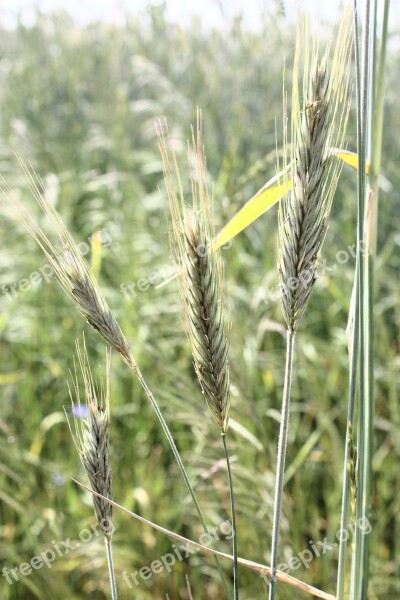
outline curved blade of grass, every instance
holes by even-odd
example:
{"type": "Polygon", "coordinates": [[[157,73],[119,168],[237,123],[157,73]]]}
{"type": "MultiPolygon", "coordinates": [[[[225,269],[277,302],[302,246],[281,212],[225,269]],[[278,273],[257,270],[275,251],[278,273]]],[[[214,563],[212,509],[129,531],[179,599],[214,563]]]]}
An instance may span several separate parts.
{"type": "MultiPolygon", "coordinates": [[[[281,171],[280,173],[269,180],[232,218],[215,237],[212,243],[211,250],[215,251],[230,241],[281,200],[285,194],[289,192],[292,186],[291,180],[279,182],[279,178],[283,176],[285,172],[281,171]]],[[[332,152],[345,164],[349,166],[354,170],[358,170],[358,156],[356,153],[342,149],[333,149],[332,152]]],[[[157,285],[155,289],[159,289],[172,281],[178,276],[175,274],[167,280],[157,285]]],[[[370,168],[370,164],[366,160],[366,166],[365,173],[369,176],[370,168]]]]}
{"type": "MultiPolygon", "coordinates": [[[[189,544],[194,547],[207,553],[211,553],[220,557],[233,561],[233,556],[229,554],[218,551],[182,536],[159,525],[133,512],[110,499],[102,496],[85,485],[72,478],[73,481],[82,488],[110,503],[113,507],[118,509],[143,523],[164,534],[185,544],[189,544]]],[[[336,600],[335,596],[312,586],[281,571],[276,571],[276,578],[280,581],[312,595],[323,600],[336,600]]],[[[252,570],[268,576],[272,573],[270,567],[242,558],[238,557],[238,563],[252,570]]]]}
{"type": "MultiPolygon", "coordinates": [[[[334,149],[333,151],[336,156],[345,164],[357,171],[358,169],[358,157],[357,153],[345,150],[339,149],[334,149]]],[[[369,176],[370,168],[370,164],[368,160],[366,160],[365,167],[365,174],[369,176]]]]}
{"type": "MultiPolygon", "coordinates": [[[[236,214],[218,234],[215,238],[211,247],[213,251],[217,249],[234,238],[278,202],[289,192],[292,186],[291,181],[279,181],[279,178],[283,176],[285,172],[281,171],[280,173],[269,180],[236,214]]],[[[333,149],[332,152],[345,164],[356,170],[358,169],[358,155],[353,152],[341,149],[333,149]]],[[[368,176],[370,167],[369,162],[366,160],[366,173],[368,176]]]]}
{"type": "Polygon", "coordinates": [[[291,183],[285,182],[284,181],[276,183],[278,176],[275,176],[264,185],[239,211],[218,234],[215,238],[211,247],[213,251],[219,248],[237,235],[278,202],[284,195],[290,191],[291,183]]]}

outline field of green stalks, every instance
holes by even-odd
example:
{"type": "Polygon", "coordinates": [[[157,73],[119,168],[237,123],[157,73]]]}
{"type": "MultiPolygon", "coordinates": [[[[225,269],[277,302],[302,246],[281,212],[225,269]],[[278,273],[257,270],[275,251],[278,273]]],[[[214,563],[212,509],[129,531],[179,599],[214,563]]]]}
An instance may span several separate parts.
{"type": "MultiPolygon", "coordinates": [[[[189,344],[183,326],[177,280],[160,287],[154,284],[169,278],[173,264],[168,234],[168,203],[155,123],[166,118],[179,164],[187,164],[187,145],[198,107],[202,110],[203,134],[209,177],[213,184],[216,230],[220,230],[248,199],[276,172],[276,147],[282,148],[282,79],[290,90],[296,28],[276,7],[262,18],[257,29],[251,31],[238,17],[216,31],[198,19],[186,28],[168,21],[163,7],[151,8],[120,26],[103,23],[79,25],[63,12],[47,16],[38,13],[34,25],[0,30],[0,174],[47,234],[52,228],[34,201],[15,152],[38,173],[46,189],[46,199],[54,205],[90,263],[106,299],[131,345],[133,354],[169,425],[209,527],[216,531],[218,551],[232,553],[230,498],[220,430],[208,412],[195,376],[189,344]]],[[[64,410],[72,412],[68,386],[74,376],[75,340],[84,334],[95,380],[104,372],[105,343],[83,320],[46,267],[46,258],[24,229],[0,203],[0,600],[109,599],[109,581],[102,537],[96,530],[91,496],[70,479],[89,484],[72,440],[64,410]],[[48,551],[49,564],[29,571],[21,565],[48,551]]],[[[348,344],[346,334],[355,267],[357,173],[345,165],[340,178],[313,295],[297,335],[280,538],[279,563],[293,562],[288,574],[334,595],[336,584],[349,373],[348,344]],[[313,544],[321,551],[307,562],[303,551],[313,544]]],[[[269,565],[279,422],[285,361],[285,326],[278,298],[278,211],[275,206],[221,250],[225,274],[225,320],[230,326],[229,356],[231,389],[229,448],[235,489],[238,555],[258,563],[269,565]]],[[[368,600],[396,599],[400,593],[400,415],[398,397],[400,378],[400,201],[398,79],[400,75],[399,24],[395,17],[389,27],[375,286],[375,438],[370,541],[370,580],[368,600]]],[[[111,360],[111,420],[110,445],[114,500],[131,511],[196,542],[203,530],[167,441],[139,383],[114,351],[111,360]]],[[[119,598],[189,600],[225,598],[212,556],[199,551],[167,564],[175,540],[114,509],[113,553],[119,598]],[[157,574],[145,568],[157,560],[162,564],[157,574]]],[[[259,574],[240,566],[240,600],[267,598],[267,586],[259,574]]],[[[313,598],[283,583],[277,589],[277,600],[313,598]]],[[[346,140],[348,149],[356,152],[356,120],[353,100],[346,140]]],[[[220,559],[231,586],[232,562],[220,559]]],[[[348,555],[355,535],[349,530],[348,555]]],[[[330,29],[321,25],[322,39],[330,29]]]]}

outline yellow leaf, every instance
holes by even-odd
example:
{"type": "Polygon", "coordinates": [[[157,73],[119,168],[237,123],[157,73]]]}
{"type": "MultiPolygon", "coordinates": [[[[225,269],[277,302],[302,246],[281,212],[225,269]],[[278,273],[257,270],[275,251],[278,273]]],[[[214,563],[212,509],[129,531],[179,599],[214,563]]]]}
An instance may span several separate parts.
{"type": "Polygon", "coordinates": [[[292,185],[291,181],[283,181],[280,183],[276,183],[278,177],[274,177],[261,188],[239,211],[218,234],[215,238],[211,247],[213,252],[232,239],[274,205],[291,189],[292,185]]]}
{"type": "MultiPolygon", "coordinates": [[[[279,177],[282,177],[283,171],[266,183],[239,211],[218,234],[215,238],[211,246],[213,252],[231,240],[281,199],[292,188],[292,183],[290,180],[277,183],[279,177]]],[[[355,170],[358,168],[358,154],[349,151],[340,149],[332,149],[333,153],[341,160],[355,170]]],[[[370,164],[366,161],[366,175],[369,175],[370,164]]]]}
{"type": "MultiPolygon", "coordinates": [[[[284,176],[282,171],[279,174],[268,181],[239,211],[217,235],[214,239],[211,245],[211,251],[215,251],[231,240],[273,206],[286,194],[292,189],[292,181],[285,178],[280,183],[278,178],[284,176]]],[[[355,170],[358,168],[358,155],[352,152],[340,149],[332,149],[332,152],[341,160],[355,170]]],[[[157,288],[162,286],[174,279],[177,275],[173,275],[169,280],[158,285],[157,288]]],[[[369,175],[369,162],[366,160],[366,174],[369,175]]]]}
{"type": "MultiPolygon", "coordinates": [[[[358,155],[352,152],[343,150],[334,150],[335,155],[346,164],[355,170],[359,169],[358,168],[358,155]]],[[[369,175],[370,166],[368,161],[366,161],[366,165],[365,169],[366,171],[366,175],[369,175]]]]}

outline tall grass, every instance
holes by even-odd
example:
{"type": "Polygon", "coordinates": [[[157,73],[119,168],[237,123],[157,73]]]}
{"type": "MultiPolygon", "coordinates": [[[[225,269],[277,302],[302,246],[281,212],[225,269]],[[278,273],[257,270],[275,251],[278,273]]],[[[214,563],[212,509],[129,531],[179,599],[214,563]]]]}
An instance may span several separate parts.
{"type": "Polygon", "coordinates": [[[239,588],[236,519],[233,488],[232,473],[226,439],[229,421],[230,387],[228,352],[228,340],[226,334],[224,320],[223,268],[219,249],[213,252],[212,245],[215,234],[212,200],[208,190],[206,178],[206,159],[203,145],[201,113],[197,115],[196,131],[192,133],[191,157],[193,162],[192,166],[190,204],[185,198],[182,179],[177,161],[172,148],[168,150],[164,136],[160,135],[160,148],[163,160],[164,173],[171,214],[171,247],[177,263],[183,316],[192,352],[194,368],[204,397],[213,418],[220,430],[227,466],[230,495],[233,535],[234,575],[234,599],[239,600],[239,588]]]}
{"type": "Polygon", "coordinates": [[[82,374],[86,404],[84,408],[86,415],[82,415],[82,405],[80,400],[79,383],[77,375],[74,384],[74,393],[70,393],[74,418],[74,425],[70,427],[74,443],[89,480],[91,488],[106,499],[93,495],[93,502],[97,521],[104,536],[110,579],[111,600],[117,600],[117,588],[112,553],[112,519],[113,507],[107,500],[112,500],[112,473],[110,461],[110,384],[110,355],[107,351],[106,359],[105,378],[101,384],[100,393],[96,392],[85,345],[82,353],[77,343],[77,358],[82,374]]]}
{"type": "Polygon", "coordinates": [[[301,42],[304,32],[298,29],[292,98],[291,141],[291,155],[284,157],[286,177],[291,176],[290,194],[281,201],[279,213],[279,270],[281,294],[281,307],[287,327],[287,342],[285,374],[279,437],[271,554],[272,577],[269,592],[270,600],[275,598],[275,571],[277,566],[280,520],[289,420],[293,357],[295,335],[306,310],[317,275],[317,267],[328,224],[328,220],[340,170],[340,163],[332,153],[332,148],[342,147],[349,109],[349,52],[350,48],[349,15],[345,16],[337,37],[332,66],[328,72],[328,53],[321,60],[316,52],[311,53],[307,40],[303,51],[304,55],[302,96],[299,87],[299,74],[301,51],[301,42]]]}
{"type": "MultiPolygon", "coordinates": [[[[357,101],[357,133],[358,163],[363,166],[368,163],[368,178],[366,168],[358,168],[357,266],[355,275],[354,292],[355,300],[351,317],[353,321],[352,353],[347,441],[355,422],[355,397],[358,363],[359,359],[359,396],[357,450],[356,497],[355,518],[357,522],[371,518],[372,508],[374,432],[375,422],[374,320],[374,270],[376,247],[378,180],[382,139],[383,99],[383,87],[386,51],[389,3],[384,3],[381,35],[378,41],[378,16],[377,3],[373,3],[372,10],[369,2],[365,3],[364,11],[362,57],[360,52],[359,35],[359,5],[354,1],[355,54],[357,101]],[[377,47],[381,43],[379,64],[377,60],[377,47]]],[[[352,548],[352,560],[350,586],[350,597],[361,599],[368,596],[370,563],[369,539],[360,528],[352,548]]],[[[347,526],[349,487],[353,485],[346,470],[349,459],[346,450],[343,486],[341,528],[347,526]]],[[[342,543],[340,548],[337,595],[339,599],[344,597],[345,573],[345,547],[342,543]]]]}
{"type": "MultiPolygon", "coordinates": [[[[213,420],[205,416],[187,341],[182,333],[176,282],[159,289],[137,283],[170,261],[162,169],[153,122],[163,113],[168,117],[179,167],[186,163],[186,139],[198,105],[205,109],[204,136],[207,149],[206,179],[213,178],[217,232],[274,172],[274,116],[280,114],[283,48],[291,47],[296,33],[278,13],[258,31],[248,31],[242,22],[232,23],[228,33],[196,28],[187,31],[168,22],[161,9],[150,11],[146,23],[129,18],[125,27],[78,27],[62,15],[38,18],[36,26],[5,33],[0,44],[9,62],[1,60],[1,173],[48,239],[52,239],[50,226],[30,202],[27,184],[11,154],[14,149],[30,159],[43,178],[50,206],[54,205],[76,241],[88,242],[103,300],[95,310],[108,318],[94,322],[83,303],[84,315],[130,363],[129,352],[146,375],[146,382],[135,379],[125,365],[113,358],[111,460],[113,467],[113,494],[120,504],[196,543],[203,530],[190,497],[145,395],[157,389],[157,403],[168,424],[209,529],[232,517],[223,451],[213,420]],[[113,243],[100,248],[86,238],[104,227],[113,243]],[[121,284],[135,284],[134,292],[119,292],[121,284]],[[190,69],[184,57],[194,56],[190,69]]],[[[65,387],[75,338],[80,336],[83,321],[52,283],[43,282],[26,290],[17,283],[42,267],[43,258],[19,228],[5,218],[0,225],[2,234],[1,281],[10,293],[0,295],[2,356],[0,426],[0,517],[0,562],[9,568],[28,561],[54,539],[78,541],[77,532],[89,526],[92,516],[91,499],[68,482],[71,475],[83,479],[61,407],[66,403],[65,387]],[[17,282],[16,297],[8,287],[17,282]]],[[[355,264],[350,250],[355,230],[354,174],[344,169],[332,209],[322,259],[337,269],[320,271],[299,333],[292,383],[291,421],[280,526],[279,559],[285,563],[309,546],[308,540],[335,540],[340,514],[344,432],[348,429],[344,399],[348,393],[345,328],[355,264]],[[337,252],[345,250],[349,258],[344,264],[336,260],[337,252]]],[[[224,296],[230,295],[230,382],[229,447],[235,490],[241,597],[262,598],[266,592],[258,573],[268,574],[274,487],[276,422],[281,403],[286,334],[278,303],[267,294],[278,285],[275,264],[277,230],[275,214],[265,216],[221,250],[225,266],[224,296]],[[245,559],[259,564],[259,572],[247,569],[245,559]]],[[[367,267],[370,275],[375,261],[375,358],[376,392],[375,449],[370,450],[374,466],[374,515],[370,543],[369,596],[378,598],[395,597],[397,588],[398,462],[397,360],[398,350],[398,196],[396,156],[398,119],[394,89],[400,63],[389,47],[387,110],[389,126],[383,122],[384,178],[376,255],[367,267]]],[[[215,565],[204,550],[130,590],[121,578],[170,551],[165,531],[156,532],[114,507],[114,569],[120,598],[178,598],[190,595],[216,599],[223,593],[215,565]]],[[[38,570],[8,586],[2,576],[1,596],[6,598],[109,597],[109,584],[103,546],[96,540],[57,560],[51,569],[38,570]]],[[[301,564],[293,575],[318,587],[323,597],[331,597],[337,566],[336,550],[314,559],[309,570],[301,564]]],[[[60,248],[72,300],[84,300],[70,276],[83,273],[66,248],[60,248]]],[[[85,337],[92,366],[104,355],[102,338],[89,326],[85,337]]],[[[278,577],[277,598],[310,598],[304,587],[293,588],[278,577]]],[[[231,552],[232,540],[221,539],[216,542],[226,578],[232,577],[232,561],[221,556],[231,552]]],[[[376,115],[383,112],[383,69],[376,72],[376,115]]],[[[355,444],[348,443],[351,468],[349,500],[355,500],[355,444]]],[[[346,139],[353,150],[356,142],[352,112],[346,139]]],[[[384,64],[384,42],[375,55],[374,64],[384,64]]],[[[355,421],[351,435],[357,443],[360,433],[355,421]]],[[[348,584],[349,564],[345,560],[344,584],[348,584]]],[[[370,148],[380,147],[378,132],[370,148]]]]}

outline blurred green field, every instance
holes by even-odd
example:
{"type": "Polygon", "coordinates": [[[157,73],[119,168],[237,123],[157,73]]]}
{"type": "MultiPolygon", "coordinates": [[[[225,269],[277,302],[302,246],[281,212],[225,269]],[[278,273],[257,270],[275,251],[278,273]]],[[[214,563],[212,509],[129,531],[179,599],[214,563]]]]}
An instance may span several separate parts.
{"type": "MultiPolygon", "coordinates": [[[[275,128],[281,137],[283,67],[289,83],[295,35],[283,14],[271,14],[252,32],[237,18],[224,29],[212,30],[197,20],[187,29],[167,21],[162,7],[150,10],[120,27],[100,23],[80,27],[64,13],[38,17],[30,29],[19,23],[15,30],[0,30],[0,173],[46,228],[47,224],[34,205],[14,152],[31,161],[77,242],[87,242],[94,231],[105,230],[98,281],[133,348],[135,356],[166,417],[210,525],[218,527],[229,518],[229,495],[220,434],[205,406],[192,369],[190,352],[182,326],[176,281],[160,289],[140,281],[171,266],[165,196],[155,122],[166,116],[180,162],[186,163],[186,144],[198,105],[203,111],[207,166],[214,185],[216,226],[221,228],[275,171],[275,128]]],[[[104,343],[83,321],[53,280],[28,286],[20,282],[41,269],[46,260],[22,228],[3,213],[0,222],[0,569],[17,567],[60,541],[79,542],[79,533],[95,524],[91,501],[70,479],[86,480],[68,430],[63,407],[69,404],[68,387],[76,339],[84,329],[94,372],[104,365],[104,343]]],[[[298,337],[282,529],[281,562],[309,547],[309,540],[334,540],[339,527],[348,381],[346,328],[354,270],[356,175],[344,168],[322,257],[325,262],[298,337]]],[[[239,556],[268,564],[278,424],[283,378],[285,331],[276,295],[276,208],[263,216],[222,252],[232,326],[230,351],[232,394],[230,443],[237,500],[239,556]]],[[[398,30],[393,29],[389,45],[376,280],[376,436],[371,544],[371,599],[397,598],[400,592],[400,487],[399,483],[400,421],[398,401],[400,363],[399,306],[400,186],[397,93],[400,64],[398,30]]],[[[141,388],[117,356],[113,356],[111,397],[113,481],[116,502],[196,541],[202,531],[171,452],[141,388]]],[[[133,573],[171,551],[171,541],[125,515],[116,512],[114,541],[115,563],[121,599],[188,599],[184,575],[189,577],[194,599],[222,598],[213,560],[197,554],[131,589],[121,580],[123,572],[133,573]]],[[[108,598],[108,578],[101,537],[92,539],[10,585],[0,576],[0,600],[108,598]]],[[[332,593],[335,589],[337,554],[335,549],[290,574],[332,593]]],[[[265,598],[265,585],[259,576],[241,568],[242,600],[265,598]]],[[[280,600],[311,597],[281,585],[277,594],[280,600]]],[[[347,139],[349,149],[355,150],[355,121],[353,112],[347,139]]],[[[217,548],[230,553],[232,543],[222,536],[217,548]]],[[[223,563],[230,577],[231,564],[223,563]]]]}

